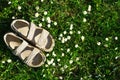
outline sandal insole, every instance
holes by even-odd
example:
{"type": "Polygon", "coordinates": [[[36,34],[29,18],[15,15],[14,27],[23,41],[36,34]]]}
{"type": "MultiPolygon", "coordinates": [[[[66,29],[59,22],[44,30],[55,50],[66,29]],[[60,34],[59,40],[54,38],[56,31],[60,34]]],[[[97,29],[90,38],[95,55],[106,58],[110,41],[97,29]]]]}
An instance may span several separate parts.
{"type": "Polygon", "coordinates": [[[14,24],[15,28],[17,28],[17,30],[25,36],[27,36],[27,35],[29,28],[27,23],[20,21],[16,21],[14,24]]]}
{"type": "Polygon", "coordinates": [[[22,35],[27,36],[29,28],[26,26],[27,27],[22,27],[18,29],[18,33],[19,31],[22,35]]]}

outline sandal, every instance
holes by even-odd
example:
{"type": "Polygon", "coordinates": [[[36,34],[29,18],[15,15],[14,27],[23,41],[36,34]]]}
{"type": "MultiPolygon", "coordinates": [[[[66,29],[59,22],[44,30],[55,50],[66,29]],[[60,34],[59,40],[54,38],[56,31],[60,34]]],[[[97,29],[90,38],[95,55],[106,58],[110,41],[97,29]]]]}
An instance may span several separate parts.
{"type": "Polygon", "coordinates": [[[44,51],[49,52],[53,50],[54,44],[55,46],[54,40],[48,31],[42,28],[38,27],[33,23],[30,23],[25,20],[19,19],[15,19],[17,20],[14,20],[11,24],[12,29],[16,32],[22,37],[28,41],[32,44],[39,48],[40,49],[42,49],[44,51]]]}
{"type": "Polygon", "coordinates": [[[43,63],[44,65],[44,63],[46,59],[46,58],[42,51],[30,45],[24,40],[13,33],[10,32],[10,33],[5,34],[4,36],[4,40],[6,44],[8,47],[9,48],[13,51],[13,54],[17,56],[25,63],[29,66],[32,67],[38,67],[42,65],[43,63]]]}

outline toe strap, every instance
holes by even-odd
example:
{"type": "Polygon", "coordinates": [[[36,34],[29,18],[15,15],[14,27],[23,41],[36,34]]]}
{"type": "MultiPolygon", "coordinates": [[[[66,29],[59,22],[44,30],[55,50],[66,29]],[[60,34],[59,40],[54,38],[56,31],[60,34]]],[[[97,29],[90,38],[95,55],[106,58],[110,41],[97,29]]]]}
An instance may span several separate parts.
{"type": "Polygon", "coordinates": [[[30,26],[30,29],[28,33],[27,39],[32,40],[33,39],[36,28],[36,25],[33,23],[32,23],[28,26],[30,26]]]}
{"type": "Polygon", "coordinates": [[[47,38],[49,34],[49,32],[45,30],[43,30],[39,39],[38,38],[38,42],[37,42],[40,47],[43,48],[44,48],[47,43],[47,38]]]}
{"type": "Polygon", "coordinates": [[[21,45],[16,49],[15,50],[14,55],[19,55],[28,45],[29,44],[25,41],[23,41],[21,45]]]}
{"type": "Polygon", "coordinates": [[[26,58],[24,61],[26,64],[32,67],[37,67],[43,64],[45,60],[45,56],[41,54],[43,53],[42,52],[36,48],[34,48],[34,50],[30,53],[31,54],[27,57],[26,58]]]}

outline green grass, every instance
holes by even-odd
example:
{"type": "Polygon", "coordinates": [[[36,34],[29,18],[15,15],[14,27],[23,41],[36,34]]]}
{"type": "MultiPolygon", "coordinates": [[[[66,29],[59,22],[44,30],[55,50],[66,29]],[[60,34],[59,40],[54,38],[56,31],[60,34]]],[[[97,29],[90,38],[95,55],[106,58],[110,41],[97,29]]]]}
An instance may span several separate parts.
{"type": "Polygon", "coordinates": [[[0,0],[0,80],[58,80],[62,78],[62,79],[67,80],[119,80],[120,72],[120,17],[120,1],[118,0],[45,0],[42,2],[39,0],[0,0]],[[21,61],[18,57],[14,56],[10,50],[8,49],[3,40],[3,37],[5,33],[13,31],[11,30],[10,25],[13,20],[13,16],[17,19],[21,18],[31,22],[31,21],[38,25],[42,22],[42,27],[47,30],[51,33],[55,40],[55,46],[53,51],[49,53],[44,53],[47,57],[47,61],[46,61],[44,65],[38,68],[31,68],[29,67],[21,61]],[[46,19],[46,17],[50,17],[52,21],[50,25],[51,25],[51,28],[47,27],[48,24],[46,20],[44,21],[42,21],[43,16],[46,19]],[[62,39],[67,37],[68,35],[72,38],[63,44],[61,39],[60,41],[60,34],[63,34],[63,35],[62,39]],[[83,12],[88,10],[88,5],[91,5],[91,11],[84,15],[83,12]],[[54,59],[53,63],[49,65],[48,60],[52,60],[54,59]],[[35,13],[39,12],[39,17],[35,17],[35,13]],[[9,58],[13,61],[10,63],[6,62],[9,58]],[[73,24],[73,29],[71,30],[69,29],[71,24],[73,24]],[[44,15],[44,11],[46,11],[49,13],[46,15],[44,15]],[[83,18],[86,18],[87,22],[83,22],[83,18]],[[18,6],[21,6],[21,10],[18,10],[18,6]],[[38,6],[40,6],[38,10],[34,9],[38,6]],[[56,26],[55,27],[54,22],[58,22],[56,26]],[[82,35],[85,39],[83,40],[81,39],[82,35]],[[79,45],[76,49],[75,45],[77,44],[79,45]],[[65,35],[64,32],[64,31],[68,32],[65,35]],[[74,32],[72,33],[74,34],[70,34],[70,31],[74,32]],[[11,1],[11,4],[8,4],[9,1],[11,1]],[[79,31],[82,33],[78,34],[78,32],[79,31]],[[71,50],[67,52],[68,48],[69,49],[71,50]],[[6,61],[3,64],[2,61],[6,61]],[[56,54],[56,56],[53,55],[56,54]],[[114,38],[119,38],[117,39],[114,38]],[[63,56],[61,55],[64,54],[63,56]]]}

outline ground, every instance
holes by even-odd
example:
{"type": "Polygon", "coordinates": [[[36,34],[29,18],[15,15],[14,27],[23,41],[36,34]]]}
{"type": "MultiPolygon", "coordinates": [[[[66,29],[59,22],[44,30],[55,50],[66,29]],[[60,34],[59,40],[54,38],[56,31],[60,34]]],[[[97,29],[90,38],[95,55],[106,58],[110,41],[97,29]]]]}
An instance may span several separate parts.
{"type": "Polygon", "coordinates": [[[120,72],[120,17],[120,1],[118,0],[40,0],[0,0],[0,80],[119,80],[120,72]],[[15,19],[24,19],[30,22],[34,22],[38,27],[41,27],[49,31],[55,40],[55,46],[52,52],[48,53],[44,52],[46,56],[47,60],[46,60],[45,64],[38,68],[33,68],[29,67],[25,64],[17,57],[12,54],[12,51],[9,50],[5,44],[3,40],[3,37],[5,33],[9,32],[13,32],[10,27],[11,22],[15,19]]]}

